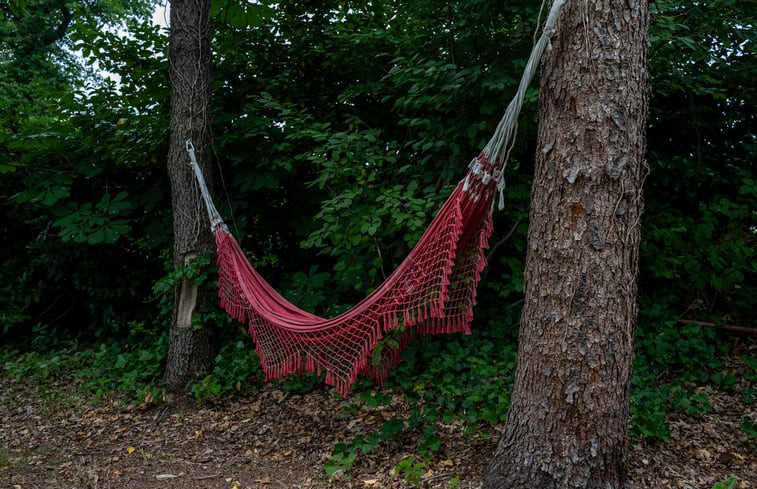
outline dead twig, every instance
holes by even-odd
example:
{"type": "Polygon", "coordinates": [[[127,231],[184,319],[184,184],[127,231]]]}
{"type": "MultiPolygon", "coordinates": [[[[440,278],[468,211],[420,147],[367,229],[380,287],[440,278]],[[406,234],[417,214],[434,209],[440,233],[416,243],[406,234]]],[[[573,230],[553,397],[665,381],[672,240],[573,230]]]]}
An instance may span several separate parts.
{"type": "Polygon", "coordinates": [[[197,476],[193,477],[193,480],[206,480],[210,479],[217,478],[221,477],[221,474],[207,474],[209,475],[205,475],[197,476]]]}
{"type": "Polygon", "coordinates": [[[490,261],[494,254],[497,248],[507,241],[512,235],[516,230],[520,223],[521,223],[522,219],[519,219],[511,228],[507,234],[500,240],[497,243],[490,247],[490,250],[486,258],[488,263],[490,261]]]}
{"type": "Polygon", "coordinates": [[[683,319],[679,319],[678,322],[684,324],[698,324],[703,326],[731,332],[749,334],[757,334],[757,328],[748,327],[736,325],[724,324],[718,324],[711,322],[704,321],[683,319]]]}

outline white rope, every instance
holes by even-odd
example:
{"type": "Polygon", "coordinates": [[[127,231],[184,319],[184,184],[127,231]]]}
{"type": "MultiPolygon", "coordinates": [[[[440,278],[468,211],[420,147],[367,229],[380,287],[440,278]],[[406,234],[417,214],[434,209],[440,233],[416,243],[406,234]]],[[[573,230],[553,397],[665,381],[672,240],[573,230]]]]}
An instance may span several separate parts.
{"type": "Polygon", "coordinates": [[[204,177],[197,161],[194,147],[190,138],[186,142],[186,149],[189,155],[191,165],[196,177],[204,201],[206,206],[211,227],[211,231],[215,231],[219,225],[225,226],[221,217],[214,205],[207,187],[204,177]]]}
{"type": "MultiPolygon", "coordinates": [[[[499,165],[500,175],[504,174],[510,149],[510,145],[517,127],[518,118],[528,86],[533,78],[544,50],[550,45],[550,38],[554,31],[554,27],[561,8],[566,0],[554,0],[549,14],[541,35],[533,48],[520,82],[518,90],[508,106],[493,135],[482,151],[487,160],[495,165],[499,165]]],[[[497,188],[500,192],[500,210],[502,207],[502,195],[504,188],[504,178],[498,182],[497,188]]]]}

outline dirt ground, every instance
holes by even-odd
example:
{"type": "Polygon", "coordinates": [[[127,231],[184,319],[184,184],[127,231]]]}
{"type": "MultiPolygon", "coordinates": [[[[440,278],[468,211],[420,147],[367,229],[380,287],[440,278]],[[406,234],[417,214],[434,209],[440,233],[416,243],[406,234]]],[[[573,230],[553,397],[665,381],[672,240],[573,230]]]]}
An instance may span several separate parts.
{"type": "MultiPolygon", "coordinates": [[[[335,396],[333,391],[325,386],[302,396],[284,392],[279,384],[266,384],[255,396],[215,405],[200,404],[184,399],[174,399],[154,407],[132,406],[120,399],[92,400],[60,379],[58,384],[43,388],[0,378],[0,489],[61,488],[71,489],[140,488],[224,489],[283,488],[399,488],[415,486],[393,471],[400,461],[415,453],[422,435],[412,434],[358,456],[349,472],[329,481],[323,468],[335,443],[350,443],[356,435],[378,429],[386,418],[406,414],[409,407],[398,395],[385,406],[370,408],[335,396]]],[[[628,488],[712,489],[713,484],[734,475],[739,481],[737,488],[757,488],[757,457],[754,438],[750,440],[738,426],[746,416],[757,423],[757,412],[727,393],[707,390],[713,411],[701,417],[678,415],[671,418],[672,441],[664,444],[641,444],[630,447],[628,488]]],[[[482,471],[494,450],[501,426],[488,433],[467,433],[461,423],[436,424],[436,433],[442,438],[441,448],[422,469],[419,488],[473,488],[479,485],[482,471]]]]}

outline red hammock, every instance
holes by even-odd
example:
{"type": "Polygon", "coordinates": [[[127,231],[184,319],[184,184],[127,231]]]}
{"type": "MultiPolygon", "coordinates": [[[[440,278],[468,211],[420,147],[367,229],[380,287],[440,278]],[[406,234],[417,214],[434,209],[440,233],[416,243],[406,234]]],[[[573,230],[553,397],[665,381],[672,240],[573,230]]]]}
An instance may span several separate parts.
{"type": "Polygon", "coordinates": [[[491,204],[498,173],[482,154],[473,162],[465,180],[459,183],[409,255],[384,283],[356,306],[333,319],[324,319],[296,307],[274,290],[251,265],[235,239],[214,211],[213,228],[218,252],[219,290],[222,306],[233,317],[247,324],[267,380],[298,372],[313,371],[326,373],[325,381],[345,397],[359,373],[365,372],[381,382],[399,359],[399,352],[415,332],[434,333],[470,332],[477,285],[486,262],[484,251],[492,231],[491,204]],[[399,327],[399,336],[393,346],[382,347],[378,353],[373,351],[387,332],[399,327]]]}
{"type": "Polygon", "coordinates": [[[350,310],[332,319],[325,319],[297,308],[274,290],[253,268],[215,209],[196,160],[191,141],[187,141],[187,148],[209,215],[218,250],[219,290],[222,305],[234,318],[247,323],[267,379],[277,378],[293,372],[325,371],[327,383],[346,396],[359,373],[364,372],[382,381],[399,359],[399,352],[415,332],[426,333],[469,332],[480,274],[486,264],[485,251],[492,231],[491,213],[494,190],[499,189],[501,207],[504,181],[501,177],[508,159],[509,146],[525,94],[565,0],[554,0],[542,33],[531,53],[517,92],[491,138],[478,157],[473,160],[465,177],[457,186],[414,248],[400,266],[379,288],[350,310]],[[389,331],[399,332],[396,342],[374,350],[389,331]]]}

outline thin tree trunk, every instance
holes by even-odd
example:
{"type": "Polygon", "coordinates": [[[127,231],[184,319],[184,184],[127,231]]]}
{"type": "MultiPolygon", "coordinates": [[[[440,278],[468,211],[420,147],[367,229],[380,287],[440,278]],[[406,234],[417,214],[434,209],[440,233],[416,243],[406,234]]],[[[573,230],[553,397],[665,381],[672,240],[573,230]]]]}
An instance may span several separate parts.
{"type": "MultiPolygon", "coordinates": [[[[214,252],[214,244],[207,216],[190,166],[185,143],[191,138],[206,177],[211,184],[211,172],[207,162],[210,156],[211,136],[210,37],[209,17],[210,0],[172,0],[171,5],[171,27],[169,56],[171,88],[170,138],[168,168],[171,183],[174,233],[173,264],[175,268],[184,267],[201,254],[214,252]]],[[[189,280],[181,280],[176,286],[167,360],[164,380],[169,391],[182,391],[189,381],[207,372],[212,365],[214,351],[211,330],[197,321],[196,316],[212,297],[207,291],[189,280]]]]}
{"type": "Polygon", "coordinates": [[[641,0],[567,1],[552,39],[553,49],[543,61],[540,101],[540,117],[525,274],[525,300],[519,340],[519,352],[510,411],[500,443],[484,476],[484,488],[623,488],[636,313],[639,222],[643,210],[642,185],[646,170],[644,158],[648,91],[647,66],[648,2],[641,0]]]}

